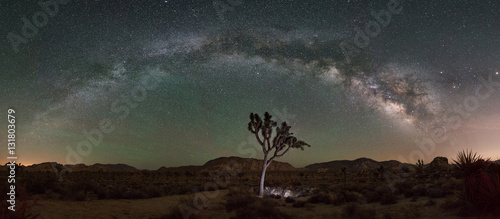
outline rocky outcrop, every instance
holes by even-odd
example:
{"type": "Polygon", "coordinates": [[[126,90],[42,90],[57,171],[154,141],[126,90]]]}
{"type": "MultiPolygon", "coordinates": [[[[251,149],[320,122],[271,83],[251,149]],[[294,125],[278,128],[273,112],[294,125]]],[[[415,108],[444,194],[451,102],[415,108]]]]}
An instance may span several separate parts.
{"type": "Polygon", "coordinates": [[[446,157],[437,157],[433,159],[433,160],[426,169],[427,171],[432,172],[446,172],[450,170],[451,168],[446,157]]]}

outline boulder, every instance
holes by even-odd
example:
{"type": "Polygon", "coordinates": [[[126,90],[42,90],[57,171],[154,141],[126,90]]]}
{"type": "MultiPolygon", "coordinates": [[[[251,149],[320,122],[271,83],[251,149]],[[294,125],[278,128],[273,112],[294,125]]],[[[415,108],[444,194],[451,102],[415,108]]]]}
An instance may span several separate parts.
{"type": "Polygon", "coordinates": [[[427,169],[428,170],[432,172],[438,172],[449,171],[451,168],[449,164],[448,163],[448,159],[445,157],[437,157],[433,159],[433,160],[429,165],[427,169]]]}

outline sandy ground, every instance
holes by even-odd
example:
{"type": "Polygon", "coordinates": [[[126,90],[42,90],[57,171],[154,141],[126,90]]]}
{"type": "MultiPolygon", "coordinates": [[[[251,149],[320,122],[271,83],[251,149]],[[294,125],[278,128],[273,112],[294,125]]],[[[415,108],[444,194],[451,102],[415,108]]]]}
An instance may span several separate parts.
{"type": "MultiPolygon", "coordinates": [[[[157,218],[163,215],[170,213],[171,209],[177,207],[181,199],[192,197],[188,195],[176,195],[157,198],[137,200],[103,200],[83,201],[79,202],[75,201],[45,200],[38,203],[42,204],[33,210],[40,212],[42,219],[75,218],[87,218],[91,219],[100,218],[157,218]]],[[[435,199],[436,204],[432,206],[425,206],[429,198],[423,197],[412,203],[409,199],[399,199],[398,203],[393,205],[382,205],[378,203],[374,203],[362,205],[365,208],[375,209],[378,213],[387,212],[402,216],[397,218],[462,218],[455,216],[458,211],[444,211],[439,207],[446,199],[435,199]]],[[[303,208],[294,208],[282,198],[281,200],[275,200],[281,204],[279,208],[281,211],[296,218],[312,219],[313,218],[342,218],[341,213],[345,205],[343,206],[337,206],[322,204],[308,204],[303,208]]],[[[225,207],[226,202],[224,198],[228,191],[222,189],[217,196],[210,200],[208,208],[201,213],[206,218],[228,218],[235,215],[226,212],[225,207]]],[[[307,196],[296,200],[307,200],[307,196]]]]}
{"type": "Polygon", "coordinates": [[[156,218],[162,215],[169,213],[173,207],[177,206],[181,198],[186,197],[186,195],[175,195],[149,199],[127,200],[103,200],[83,201],[79,202],[75,201],[71,201],[49,200],[39,201],[40,205],[33,210],[41,213],[40,218],[43,219],[75,218],[73,219],[94,218],[101,218],[105,219],[112,218],[156,218]]]}

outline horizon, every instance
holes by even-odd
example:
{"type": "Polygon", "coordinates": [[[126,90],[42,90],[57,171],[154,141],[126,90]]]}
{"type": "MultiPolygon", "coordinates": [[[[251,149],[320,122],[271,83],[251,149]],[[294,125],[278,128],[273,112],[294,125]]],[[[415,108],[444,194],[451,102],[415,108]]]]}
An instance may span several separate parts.
{"type": "MultiPolygon", "coordinates": [[[[69,1],[47,15],[47,21],[33,20],[33,16],[48,13],[45,7],[34,2],[1,1],[0,13],[6,26],[0,30],[4,39],[0,45],[2,65],[0,107],[4,116],[15,116],[15,121],[0,120],[0,141],[7,142],[15,141],[15,162],[36,164],[46,160],[63,164],[122,163],[141,169],[157,169],[162,166],[202,165],[213,158],[232,156],[261,159],[264,155],[254,135],[247,129],[250,113],[263,114],[268,111],[277,123],[287,122],[294,136],[313,146],[300,150],[292,150],[276,160],[299,167],[314,163],[369,157],[374,160],[394,160],[411,164],[420,159],[427,163],[438,156],[447,157],[450,163],[460,150],[470,149],[485,158],[500,159],[500,42],[499,4],[491,0],[472,2],[441,1],[437,2],[348,1],[280,2],[244,2],[228,11],[217,11],[211,2],[187,1],[108,2],[98,1],[87,2],[69,1]],[[15,132],[15,138],[9,137],[9,132],[15,132]]],[[[0,162],[7,163],[11,152],[5,147],[0,162]]]]}
{"type": "MultiPolygon", "coordinates": [[[[168,168],[176,168],[190,166],[202,166],[208,162],[215,159],[224,158],[229,158],[233,157],[247,159],[252,159],[263,160],[256,158],[247,158],[235,156],[230,156],[226,157],[220,157],[208,160],[202,164],[197,165],[195,164],[179,166],[161,166],[157,168],[151,169],[146,169],[140,168],[124,163],[98,163],[88,164],[84,163],[68,164],[61,164],[64,165],[78,165],[82,164],[87,166],[98,165],[96,164],[107,165],[126,165],[134,168],[138,170],[146,170],[155,171],[163,167],[168,168]]],[[[320,161],[315,163],[311,163],[301,167],[298,167],[290,163],[278,160],[273,161],[281,162],[290,164],[295,168],[300,169],[313,164],[325,163],[337,161],[354,161],[360,159],[369,159],[378,162],[395,161],[399,162],[403,164],[416,165],[415,163],[405,163],[398,160],[390,159],[392,160],[378,160],[367,157],[358,157],[360,158],[352,159],[331,160],[329,161],[320,161]]],[[[27,164],[20,162],[21,166],[29,166],[41,164],[46,163],[54,163],[54,161],[46,161],[44,162],[27,164]]],[[[497,157],[496,159],[483,156],[483,158],[488,159],[492,162],[500,161],[500,158],[497,157]]],[[[449,165],[454,165],[454,161],[446,156],[449,165]]],[[[427,162],[424,159],[424,165],[430,164],[434,159],[434,157],[431,161],[427,162]]],[[[435,156],[438,157],[444,157],[442,156],[435,156]]],[[[60,164],[62,163],[57,163],[60,164]]]]}

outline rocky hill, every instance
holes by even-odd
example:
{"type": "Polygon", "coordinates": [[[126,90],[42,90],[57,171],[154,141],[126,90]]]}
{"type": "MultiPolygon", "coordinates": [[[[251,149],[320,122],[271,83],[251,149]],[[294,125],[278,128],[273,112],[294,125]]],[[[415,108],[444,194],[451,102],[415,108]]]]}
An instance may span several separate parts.
{"type": "MultiPolygon", "coordinates": [[[[367,158],[360,158],[355,160],[338,160],[334,161],[311,164],[303,168],[295,168],[289,163],[277,161],[273,161],[267,170],[270,171],[293,171],[297,170],[322,171],[339,171],[344,167],[349,171],[353,171],[374,170],[378,168],[382,165],[387,170],[391,170],[395,171],[401,169],[404,165],[410,169],[414,169],[416,165],[410,164],[402,164],[401,162],[393,160],[380,162],[367,158]]],[[[247,158],[236,157],[222,157],[211,160],[200,166],[193,165],[177,167],[162,167],[156,170],[160,172],[188,172],[227,170],[232,167],[235,168],[240,168],[245,171],[261,171],[262,165],[262,160],[247,158]]],[[[28,166],[22,166],[22,171],[33,172],[52,172],[58,169],[70,168],[73,171],[89,171],[112,172],[128,172],[141,171],[134,167],[124,164],[98,164],[88,165],[82,164],[68,165],[64,165],[54,162],[43,162],[45,163],[35,164],[28,166]]],[[[436,157],[432,162],[424,165],[424,169],[431,170],[448,170],[455,165],[448,162],[448,159],[444,157],[436,157]]],[[[8,171],[7,166],[0,164],[0,171],[8,171]]],[[[492,162],[500,164],[500,159],[492,162]]]]}
{"type": "MultiPolygon", "coordinates": [[[[316,171],[320,170],[340,171],[344,167],[349,171],[357,171],[370,170],[374,170],[378,168],[382,165],[384,168],[394,170],[400,169],[403,166],[401,162],[393,160],[389,161],[384,161],[380,162],[367,158],[360,158],[355,160],[339,160],[327,162],[319,163],[312,164],[305,167],[307,169],[316,171]]],[[[410,166],[412,165],[407,165],[410,166]]]]}
{"type": "Polygon", "coordinates": [[[52,172],[66,168],[68,168],[72,171],[87,171],[116,172],[131,172],[138,171],[137,169],[131,166],[124,164],[101,164],[97,163],[89,166],[84,164],[68,165],[64,165],[54,162],[44,162],[46,163],[35,164],[28,166],[23,166],[21,170],[28,172],[52,172]]]}

